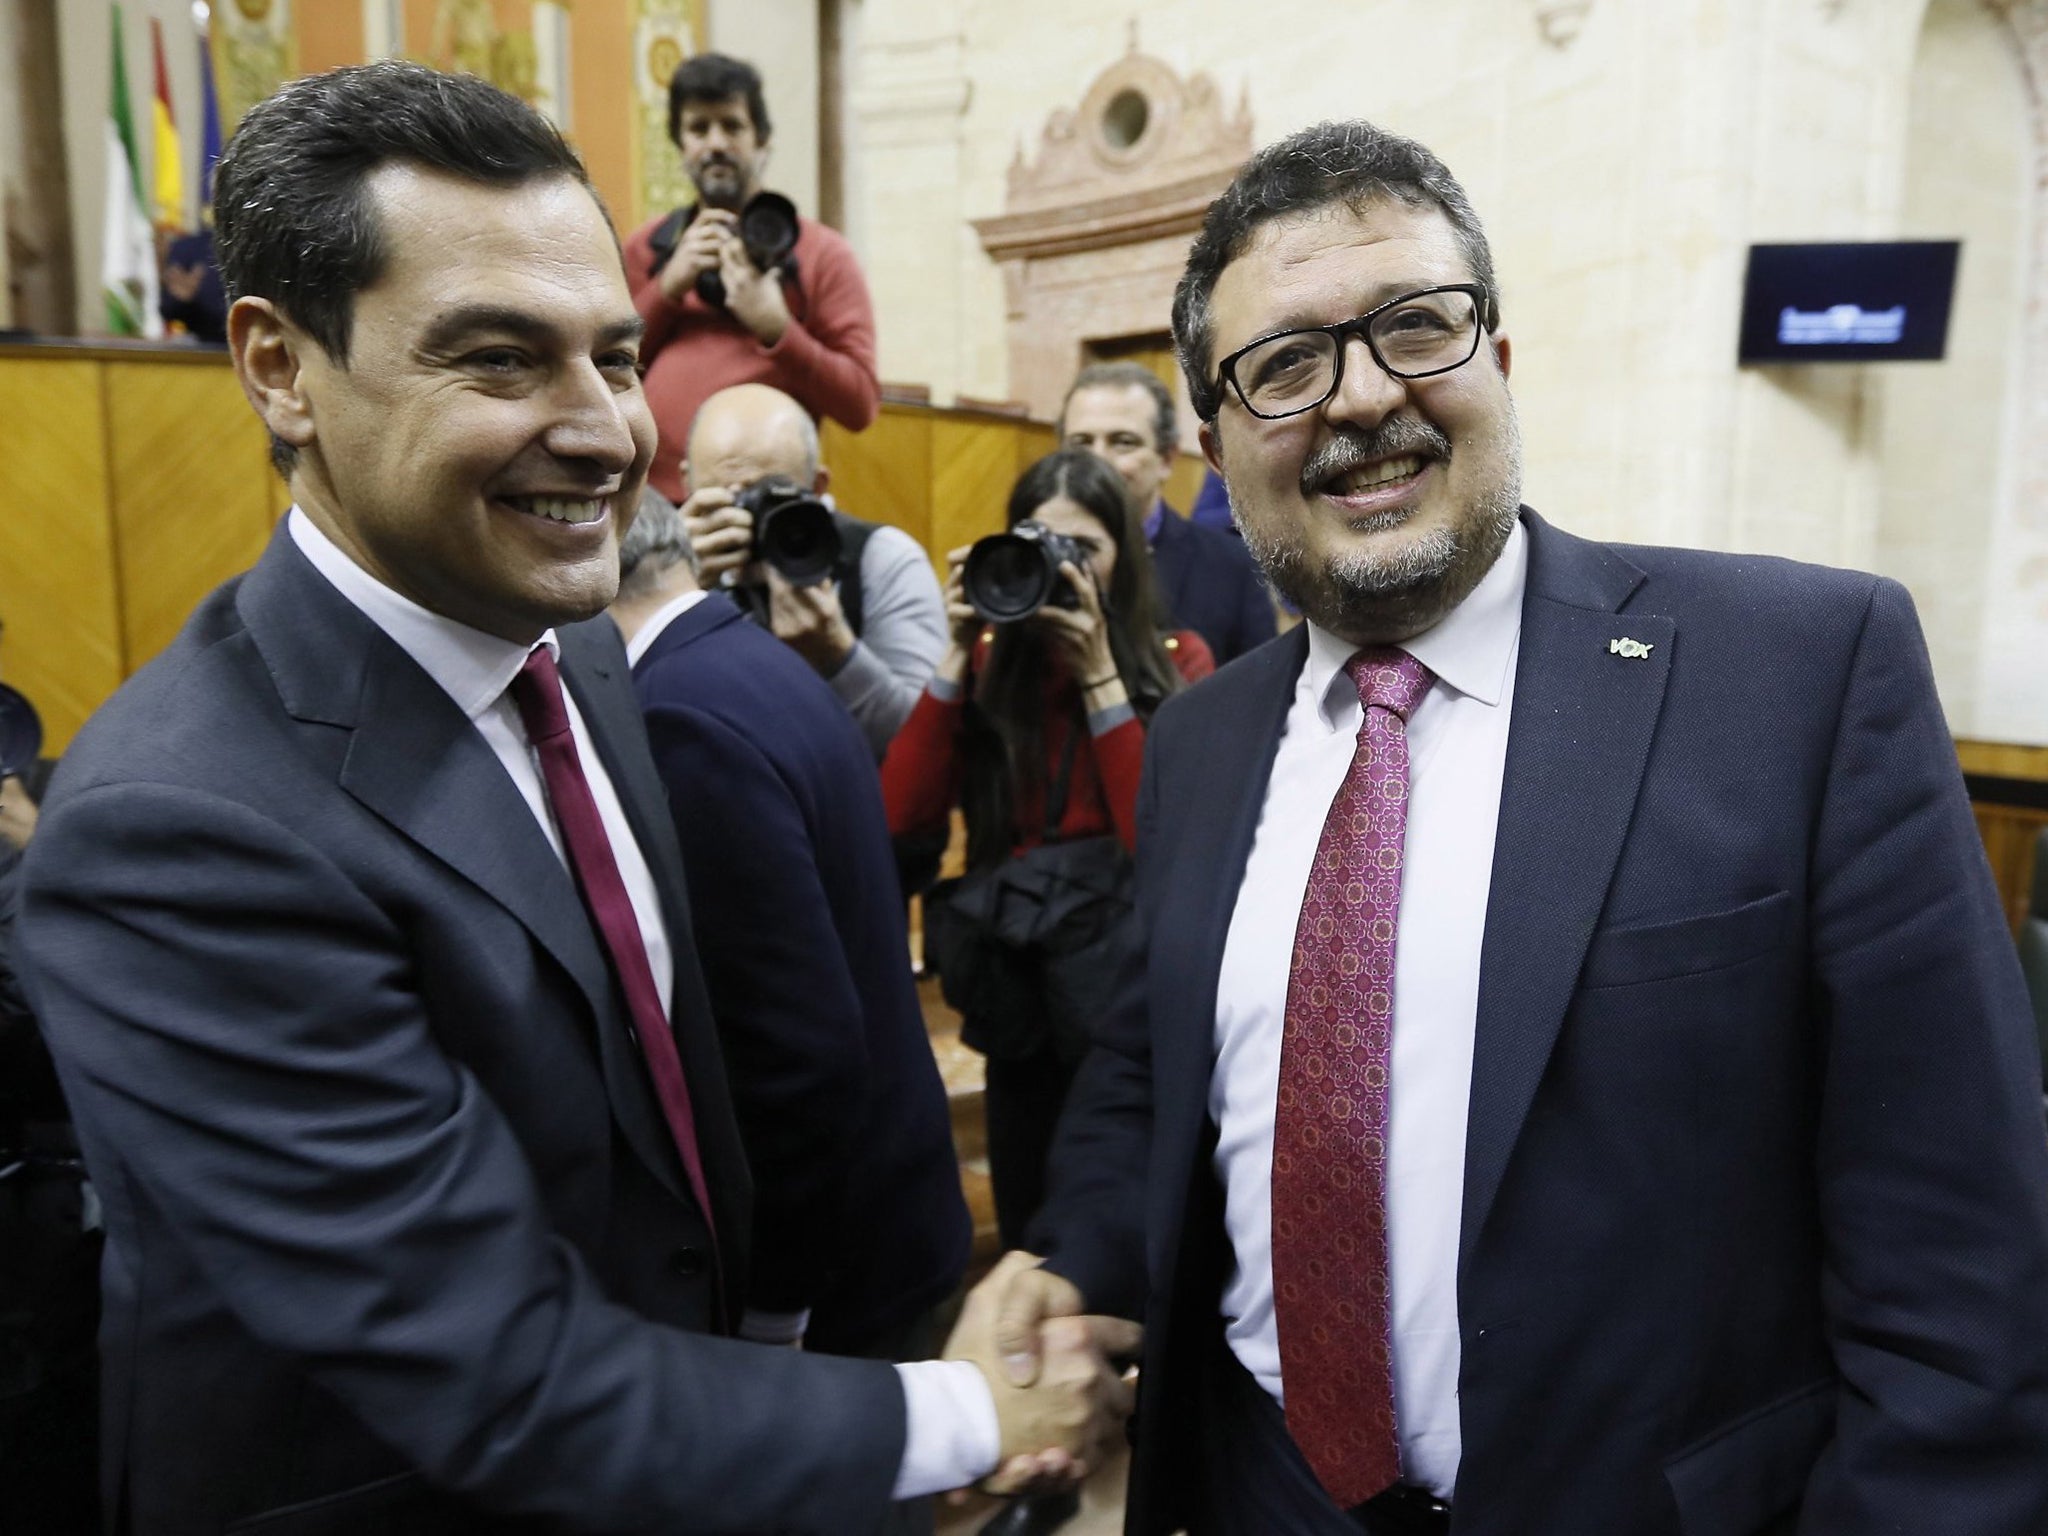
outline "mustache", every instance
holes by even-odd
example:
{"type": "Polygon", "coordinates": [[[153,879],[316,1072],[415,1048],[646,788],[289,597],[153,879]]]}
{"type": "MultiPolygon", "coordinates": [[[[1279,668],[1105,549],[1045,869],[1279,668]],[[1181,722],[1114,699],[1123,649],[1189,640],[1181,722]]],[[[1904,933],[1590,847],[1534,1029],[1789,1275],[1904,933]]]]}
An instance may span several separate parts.
{"type": "Polygon", "coordinates": [[[1305,460],[1300,471],[1300,489],[1304,495],[1312,494],[1325,482],[1381,459],[1414,454],[1429,459],[1448,459],[1453,451],[1449,437],[1432,423],[1399,415],[1388,417],[1371,429],[1344,426],[1336,428],[1329,440],[1317,447],[1305,460]]]}

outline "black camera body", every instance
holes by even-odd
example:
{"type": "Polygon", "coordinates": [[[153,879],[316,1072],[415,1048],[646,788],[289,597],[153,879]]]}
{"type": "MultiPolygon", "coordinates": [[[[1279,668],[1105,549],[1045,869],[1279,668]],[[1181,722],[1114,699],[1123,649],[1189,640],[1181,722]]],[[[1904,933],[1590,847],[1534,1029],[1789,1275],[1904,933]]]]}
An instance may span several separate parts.
{"type": "Polygon", "coordinates": [[[766,562],[796,588],[812,585],[831,577],[842,548],[838,526],[830,507],[797,482],[782,476],[767,476],[748,485],[736,497],[734,502],[753,518],[753,557],[766,562]]]}
{"type": "Polygon", "coordinates": [[[0,778],[22,774],[35,764],[40,754],[43,740],[43,728],[36,710],[26,697],[6,685],[0,685],[0,778]]]}
{"type": "Polygon", "coordinates": [[[1024,620],[1046,605],[1069,609],[1078,609],[1081,599],[1059,569],[1067,561],[1086,574],[1089,569],[1085,552],[1075,540],[1033,520],[1023,520],[1008,531],[978,540],[967,555],[962,574],[963,590],[969,602],[984,619],[999,624],[1024,620]]]}
{"type": "MultiPolygon", "coordinates": [[[[786,281],[797,281],[797,265],[793,253],[799,234],[798,214],[793,202],[780,194],[764,191],[751,198],[739,212],[737,231],[751,263],[763,273],[779,266],[786,281]]],[[[701,210],[701,204],[675,210],[649,236],[655,271],[659,271],[671,257],[683,234],[701,210]]],[[[720,309],[728,305],[722,275],[715,269],[698,274],[694,291],[706,304],[720,309]]]]}

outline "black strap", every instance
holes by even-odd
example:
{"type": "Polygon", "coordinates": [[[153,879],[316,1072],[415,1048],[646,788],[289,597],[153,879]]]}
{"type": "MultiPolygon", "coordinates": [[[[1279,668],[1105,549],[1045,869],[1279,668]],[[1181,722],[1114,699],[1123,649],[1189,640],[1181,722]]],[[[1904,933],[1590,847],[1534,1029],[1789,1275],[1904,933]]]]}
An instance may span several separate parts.
{"type": "Polygon", "coordinates": [[[1055,778],[1048,787],[1045,805],[1047,815],[1042,840],[1047,843],[1055,843],[1061,840],[1060,828],[1069,800],[1072,774],[1081,738],[1089,729],[1084,707],[1077,693],[1074,712],[1055,778]]]}
{"type": "Polygon", "coordinates": [[[850,630],[858,638],[864,630],[864,595],[861,577],[861,568],[865,547],[880,525],[861,520],[835,509],[833,515],[840,539],[840,556],[834,573],[842,612],[850,630]]]}

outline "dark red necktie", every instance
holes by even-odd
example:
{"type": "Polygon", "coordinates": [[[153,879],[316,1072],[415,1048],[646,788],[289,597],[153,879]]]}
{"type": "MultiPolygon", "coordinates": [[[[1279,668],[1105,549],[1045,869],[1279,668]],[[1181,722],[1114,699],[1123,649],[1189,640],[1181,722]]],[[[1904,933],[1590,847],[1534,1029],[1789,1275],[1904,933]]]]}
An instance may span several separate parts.
{"type": "Polygon", "coordinates": [[[1390,1288],[1385,1200],[1395,944],[1404,855],[1408,773],[1405,719],[1433,681],[1427,667],[1399,650],[1362,650],[1345,667],[1360,692],[1364,715],[1349,771],[1331,804],[1309,877],[1292,953],[1277,1097],[1272,1180],[1272,1267],[1286,1420],[1292,1436],[1337,1507],[1348,1510],[1382,1492],[1401,1476],[1393,1388],[1390,1288]]]}
{"type": "Polygon", "coordinates": [[[534,751],[574,877],[620,983],[661,1107],[708,1229],[713,1227],[713,1216],[695,1130],[693,1110],[671,1026],[662,1005],[635,914],[576,749],[557,665],[546,645],[532,650],[510,689],[534,751]]]}

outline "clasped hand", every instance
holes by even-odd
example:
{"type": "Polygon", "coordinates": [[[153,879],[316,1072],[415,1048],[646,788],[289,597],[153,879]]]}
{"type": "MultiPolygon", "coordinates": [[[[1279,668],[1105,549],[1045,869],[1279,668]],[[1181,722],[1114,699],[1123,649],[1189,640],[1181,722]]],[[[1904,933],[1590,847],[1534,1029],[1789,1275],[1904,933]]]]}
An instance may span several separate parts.
{"type": "Polygon", "coordinates": [[[1112,1360],[1136,1354],[1142,1334],[1137,1324],[1119,1318],[1083,1315],[1083,1299],[1072,1283],[1039,1267],[1037,1256],[1013,1250],[970,1295],[945,1350],[945,1358],[969,1360],[981,1369],[994,1399],[1002,1445],[996,1469],[980,1484],[987,1492],[1008,1495],[1077,1485],[1115,1443],[1132,1408],[1132,1387],[1112,1360]]]}

